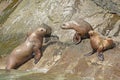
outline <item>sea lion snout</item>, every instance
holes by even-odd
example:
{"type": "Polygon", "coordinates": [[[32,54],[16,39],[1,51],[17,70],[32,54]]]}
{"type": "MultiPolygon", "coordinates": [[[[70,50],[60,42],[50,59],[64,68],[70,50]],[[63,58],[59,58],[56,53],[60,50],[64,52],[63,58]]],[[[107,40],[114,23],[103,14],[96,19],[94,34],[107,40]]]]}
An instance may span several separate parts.
{"type": "Polygon", "coordinates": [[[64,22],[63,25],[60,27],[63,29],[65,29],[66,24],[64,22]]]}
{"type": "Polygon", "coordinates": [[[73,29],[75,25],[76,26],[80,26],[79,25],[76,21],[69,21],[65,23],[62,23],[64,24],[60,27],[63,29],[73,29]]]}
{"type": "Polygon", "coordinates": [[[70,25],[68,24],[70,23],[63,23],[61,27],[63,29],[68,29],[70,25]]]}

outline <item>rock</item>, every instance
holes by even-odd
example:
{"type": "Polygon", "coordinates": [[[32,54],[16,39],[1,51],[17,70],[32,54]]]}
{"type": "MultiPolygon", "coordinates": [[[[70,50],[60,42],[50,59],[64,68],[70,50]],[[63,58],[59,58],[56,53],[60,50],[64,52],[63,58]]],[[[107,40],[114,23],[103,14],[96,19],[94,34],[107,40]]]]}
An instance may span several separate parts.
{"type": "Polygon", "coordinates": [[[79,75],[84,80],[85,80],[84,77],[89,79],[91,80],[95,79],[100,80],[118,80],[120,75],[119,70],[120,63],[119,61],[120,53],[119,55],[120,49],[120,44],[119,46],[120,40],[120,32],[119,27],[120,29],[119,22],[120,24],[119,5],[118,0],[107,1],[99,0],[23,0],[15,10],[9,17],[0,30],[0,47],[1,55],[9,54],[12,50],[14,48],[18,45],[24,40],[26,33],[38,27],[38,25],[44,23],[51,27],[53,30],[52,35],[56,35],[60,39],[54,41],[54,39],[51,39],[51,41],[47,43],[44,43],[42,50],[43,50],[43,55],[41,59],[38,64],[34,65],[34,59],[32,59],[19,68],[19,70],[32,70],[37,72],[50,73],[56,73],[74,74],[79,75]],[[104,52],[105,57],[105,61],[102,62],[98,60],[96,52],[94,55],[88,57],[82,56],[85,54],[91,51],[91,47],[90,44],[89,39],[84,40],[78,45],[74,45],[72,41],[72,38],[75,32],[76,31],[70,30],[63,30],[59,27],[65,22],[70,20],[74,20],[77,18],[82,18],[86,21],[90,23],[94,29],[96,31],[102,34],[103,36],[112,38],[118,43],[116,47],[110,50],[104,52]],[[112,4],[112,3],[116,3],[117,4],[112,4]],[[104,2],[105,4],[102,3],[104,2]],[[115,13],[117,14],[112,14],[115,13]]]}
{"type": "Polygon", "coordinates": [[[9,1],[5,0],[1,0],[0,3],[0,23],[1,25],[6,21],[9,16],[16,8],[22,0],[7,0],[9,1]]]}
{"type": "Polygon", "coordinates": [[[118,20],[113,27],[113,28],[109,33],[108,35],[111,36],[120,36],[119,34],[120,32],[119,33],[120,29],[120,20],[118,20]]]}
{"type": "Polygon", "coordinates": [[[103,0],[105,1],[101,0],[91,0],[93,1],[99,6],[105,9],[106,11],[107,9],[110,13],[114,13],[119,15],[120,17],[120,1],[118,0],[103,0]]]}
{"type": "Polygon", "coordinates": [[[119,60],[120,54],[119,55],[120,47],[116,47],[110,50],[104,52],[105,60],[106,61],[99,61],[97,57],[97,53],[93,54],[92,56],[86,57],[83,55],[91,51],[90,46],[89,39],[81,41],[81,44],[77,45],[70,45],[62,44],[57,42],[51,45],[46,47],[45,51],[43,52],[43,56],[42,58],[37,65],[34,65],[34,61],[32,60],[27,63],[18,69],[23,70],[36,70],[37,72],[41,72],[49,74],[64,74],[62,73],[69,74],[76,74],[82,77],[89,77],[94,79],[97,80],[101,79],[106,80],[116,80],[120,78],[119,71],[120,64],[119,60]],[[31,65],[31,63],[33,64],[31,68],[27,65],[31,65]]]}

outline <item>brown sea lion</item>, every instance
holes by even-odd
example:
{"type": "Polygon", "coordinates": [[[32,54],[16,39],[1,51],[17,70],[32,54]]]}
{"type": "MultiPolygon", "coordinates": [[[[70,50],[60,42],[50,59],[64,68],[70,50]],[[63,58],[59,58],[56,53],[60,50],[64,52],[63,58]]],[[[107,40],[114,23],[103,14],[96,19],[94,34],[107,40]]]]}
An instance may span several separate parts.
{"type": "Polygon", "coordinates": [[[14,49],[11,53],[8,58],[6,69],[16,69],[26,62],[30,59],[34,57],[35,60],[34,63],[37,64],[40,59],[42,54],[40,49],[41,49],[43,42],[43,38],[47,33],[48,35],[47,30],[47,29],[41,27],[37,29],[30,34],[28,36],[24,43],[23,43],[14,49]],[[34,56],[33,55],[34,52],[34,56]]]}
{"type": "Polygon", "coordinates": [[[89,38],[89,36],[88,32],[91,30],[93,30],[92,26],[87,22],[86,21],[82,19],[80,19],[73,21],[69,21],[65,23],[60,27],[63,29],[72,29],[76,31],[75,35],[74,33],[73,41],[75,44],[79,44],[83,38],[84,39],[89,38]]]}
{"type": "Polygon", "coordinates": [[[89,30],[90,40],[91,46],[93,50],[92,51],[92,52],[87,53],[89,54],[85,54],[85,56],[89,56],[95,53],[96,51],[98,54],[98,59],[102,61],[104,60],[103,50],[104,51],[110,49],[112,49],[115,45],[112,39],[110,38],[105,38],[105,40],[102,36],[101,38],[100,35],[96,32],[92,30],[90,32],[89,30]]]}

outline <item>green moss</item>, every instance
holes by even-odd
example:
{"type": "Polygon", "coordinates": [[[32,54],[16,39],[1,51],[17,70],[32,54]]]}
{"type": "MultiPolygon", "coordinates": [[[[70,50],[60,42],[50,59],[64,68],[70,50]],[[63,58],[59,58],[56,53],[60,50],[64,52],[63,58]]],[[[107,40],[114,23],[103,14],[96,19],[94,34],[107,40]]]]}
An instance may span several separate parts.
{"type": "MultiPolygon", "coordinates": [[[[8,8],[5,8],[1,14],[0,19],[0,24],[2,24],[6,21],[8,17],[15,9],[20,2],[19,0],[13,0],[13,2],[6,7],[8,8]]],[[[21,0],[21,1],[22,1],[23,0],[21,0]]]]}
{"type": "Polygon", "coordinates": [[[12,36],[11,35],[5,35],[0,38],[0,50],[1,52],[0,52],[0,55],[3,55],[3,54],[6,55],[6,54],[9,54],[16,46],[18,46],[20,43],[23,42],[24,39],[24,35],[22,34],[15,35],[13,34],[12,36]],[[11,37],[10,36],[11,36],[11,37]]]}

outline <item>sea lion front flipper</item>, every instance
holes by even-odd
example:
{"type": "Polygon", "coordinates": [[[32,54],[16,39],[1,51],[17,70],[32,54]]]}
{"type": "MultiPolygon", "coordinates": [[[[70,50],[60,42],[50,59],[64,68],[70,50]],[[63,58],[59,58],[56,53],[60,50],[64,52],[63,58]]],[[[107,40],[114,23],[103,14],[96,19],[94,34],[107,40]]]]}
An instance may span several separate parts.
{"type": "Polygon", "coordinates": [[[35,59],[34,63],[37,64],[41,57],[41,50],[40,52],[39,48],[34,48],[34,54],[35,52],[34,61],[35,59]]]}
{"type": "Polygon", "coordinates": [[[98,58],[100,61],[104,61],[104,56],[102,52],[100,53],[98,53],[98,58]]]}
{"type": "Polygon", "coordinates": [[[73,37],[73,41],[76,45],[80,43],[81,41],[81,36],[77,33],[75,33],[73,37]]]}
{"type": "Polygon", "coordinates": [[[105,49],[102,43],[97,50],[98,54],[98,58],[100,61],[104,61],[103,49],[104,50],[105,49]]]}

